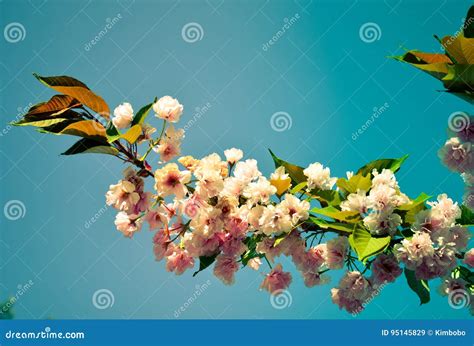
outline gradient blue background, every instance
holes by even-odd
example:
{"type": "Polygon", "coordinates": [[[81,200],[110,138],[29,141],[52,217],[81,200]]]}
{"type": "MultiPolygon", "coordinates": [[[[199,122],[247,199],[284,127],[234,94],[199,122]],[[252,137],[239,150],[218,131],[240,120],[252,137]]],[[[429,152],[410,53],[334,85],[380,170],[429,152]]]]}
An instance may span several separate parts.
{"type": "MultiPolygon", "coordinates": [[[[282,157],[301,165],[317,161],[331,167],[333,175],[342,176],[373,159],[411,154],[399,175],[401,188],[412,197],[422,191],[435,195],[444,191],[460,202],[463,188],[461,179],[441,165],[435,153],[446,139],[447,118],[454,111],[468,110],[466,103],[450,95],[438,92],[441,83],[408,66],[386,57],[404,52],[402,47],[436,51],[440,47],[431,36],[453,33],[460,28],[470,1],[68,1],[1,1],[0,22],[2,29],[10,22],[21,22],[27,31],[25,39],[15,44],[1,38],[1,127],[7,132],[0,137],[1,175],[1,207],[10,200],[21,200],[26,206],[26,217],[12,222],[1,215],[0,268],[0,297],[15,294],[18,285],[33,280],[34,284],[14,306],[17,318],[174,318],[174,311],[192,296],[196,286],[210,280],[211,285],[179,318],[354,318],[330,302],[329,289],[337,285],[337,274],[329,285],[307,289],[297,273],[290,289],[293,299],[292,306],[281,310],[272,308],[267,293],[257,290],[263,275],[250,270],[239,271],[235,285],[226,288],[208,271],[194,278],[189,272],[180,277],[166,273],[163,263],[154,262],[151,242],[152,234],[145,230],[131,240],[123,238],[113,227],[115,211],[109,209],[88,229],[84,224],[105,205],[104,195],[109,185],[119,179],[123,166],[119,160],[99,155],[64,157],[58,155],[74,142],[74,138],[45,136],[27,128],[9,128],[7,123],[14,120],[20,109],[49,98],[53,93],[35,80],[31,74],[75,76],[105,98],[112,108],[123,101],[130,101],[136,109],[158,96],[171,94],[186,106],[182,126],[191,119],[196,110],[208,103],[212,106],[187,132],[182,152],[198,156],[236,146],[258,160],[262,171],[267,174],[272,171],[272,163],[266,149],[270,147],[282,157]],[[115,304],[105,311],[94,308],[90,298],[101,287],[114,292],[115,304]],[[181,27],[190,22],[198,22],[205,32],[201,41],[187,44],[181,37],[181,27]],[[382,35],[378,41],[366,43],[359,38],[359,28],[368,21],[380,25],[382,35]],[[270,126],[271,115],[279,111],[287,112],[292,117],[292,128],[277,133],[270,126]],[[380,107],[388,102],[389,108],[356,141],[350,137],[371,117],[374,107],[380,107]],[[301,18],[266,52],[261,47],[296,13],[301,18]],[[122,17],[102,39],[87,52],[84,48],[117,13],[122,17]]],[[[386,287],[358,318],[418,319],[468,318],[468,311],[450,309],[446,299],[434,293],[430,304],[419,307],[417,299],[401,277],[396,284],[386,287]]],[[[282,259],[283,264],[294,272],[288,260],[282,259]]],[[[439,283],[435,281],[431,283],[434,292],[439,283]]]]}

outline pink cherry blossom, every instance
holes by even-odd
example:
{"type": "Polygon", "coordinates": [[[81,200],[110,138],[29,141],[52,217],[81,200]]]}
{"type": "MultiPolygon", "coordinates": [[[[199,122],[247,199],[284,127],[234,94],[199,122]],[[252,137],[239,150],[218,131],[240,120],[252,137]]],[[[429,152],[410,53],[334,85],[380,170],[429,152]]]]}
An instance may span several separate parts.
{"type": "Polygon", "coordinates": [[[348,242],[347,237],[339,236],[339,237],[332,239],[327,242],[327,264],[330,269],[338,269],[342,268],[345,259],[347,254],[348,242]]]}
{"type": "Polygon", "coordinates": [[[385,283],[391,282],[395,281],[396,278],[401,275],[402,271],[396,259],[393,255],[380,254],[376,258],[371,264],[372,276],[373,282],[378,285],[385,283]]]}
{"type": "Polygon", "coordinates": [[[277,293],[282,290],[284,290],[288,288],[292,280],[292,275],[288,272],[283,272],[281,264],[277,264],[272,270],[269,274],[267,274],[265,278],[260,287],[266,290],[271,293],[277,293]]]}
{"type": "Polygon", "coordinates": [[[164,257],[169,256],[173,253],[175,249],[175,245],[170,240],[170,238],[164,230],[160,230],[155,233],[155,234],[153,238],[153,244],[154,244],[153,248],[156,260],[159,261],[163,259],[164,257]]]}
{"type": "Polygon", "coordinates": [[[471,248],[470,250],[465,253],[464,258],[464,263],[471,267],[474,267],[474,248],[471,248]]]}
{"type": "Polygon", "coordinates": [[[233,284],[235,279],[234,278],[235,272],[238,270],[239,266],[234,256],[223,255],[219,255],[216,259],[216,263],[214,269],[214,275],[220,279],[224,284],[229,285],[233,284]]]}
{"type": "Polygon", "coordinates": [[[176,275],[180,275],[184,273],[184,271],[190,268],[194,268],[194,258],[190,256],[186,250],[182,250],[178,248],[175,248],[172,254],[167,257],[166,269],[171,272],[175,272],[176,275]]]}

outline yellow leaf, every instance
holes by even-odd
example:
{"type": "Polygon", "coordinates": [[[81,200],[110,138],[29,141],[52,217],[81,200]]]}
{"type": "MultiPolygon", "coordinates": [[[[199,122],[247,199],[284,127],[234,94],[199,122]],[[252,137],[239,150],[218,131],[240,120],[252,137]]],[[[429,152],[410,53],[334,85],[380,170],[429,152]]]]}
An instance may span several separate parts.
{"type": "Polygon", "coordinates": [[[269,180],[272,185],[277,189],[277,195],[281,195],[280,196],[290,188],[291,184],[291,178],[287,177],[289,178],[283,179],[271,179],[269,180]]]}
{"type": "Polygon", "coordinates": [[[462,51],[466,60],[468,64],[474,64],[474,38],[467,38],[463,36],[462,35],[459,39],[461,40],[461,45],[462,51]]]}
{"type": "Polygon", "coordinates": [[[355,211],[342,211],[332,206],[327,206],[329,207],[321,208],[314,208],[311,210],[312,212],[338,220],[352,223],[356,223],[360,220],[360,216],[359,212],[355,211]]]}
{"type": "Polygon", "coordinates": [[[139,124],[132,126],[126,133],[121,136],[121,138],[125,139],[127,141],[131,144],[135,143],[138,138],[142,132],[141,125],[139,124]]]}
{"type": "Polygon", "coordinates": [[[93,120],[84,120],[71,123],[65,127],[57,130],[53,128],[51,130],[47,129],[43,129],[47,132],[53,133],[59,135],[65,134],[77,136],[87,138],[98,139],[102,140],[106,138],[104,126],[97,122],[93,120]]]}
{"type": "Polygon", "coordinates": [[[444,54],[434,53],[427,53],[416,51],[410,51],[410,53],[419,59],[423,62],[427,64],[440,63],[452,63],[448,56],[444,54]]]}
{"type": "Polygon", "coordinates": [[[370,189],[372,182],[371,183],[370,172],[365,175],[359,174],[354,175],[349,179],[339,178],[336,183],[339,188],[345,192],[350,193],[355,193],[359,190],[362,190],[366,192],[370,189]]]}
{"type": "Polygon", "coordinates": [[[69,120],[65,118],[50,118],[44,119],[40,118],[37,120],[24,119],[18,122],[14,123],[13,124],[13,125],[18,126],[31,126],[42,127],[46,127],[60,123],[69,120]]]}
{"type": "Polygon", "coordinates": [[[474,39],[470,38],[466,38],[461,34],[457,36],[447,36],[442,39],[442,43],[446,51],[455,59],[457,64],[474,64],[474,39]]]}
{"type": "Polygon", "coordinates": [[[431,73],[435,73],[446,74],[448,73],[448,64],[446,63],[435,63],[431,64],[410,64],[417,68],[424,71],[431,73]]]}
{"type": "Polygon", "coordinates": [[[398,60],[402,61],[411,65],[432,75],[438,79],[442,79],[448,72],[448,65],[452,62],[446,55],[440,54],[423,53],[418,51],[412,50],[399,57],[394,57],[398,60]]]}

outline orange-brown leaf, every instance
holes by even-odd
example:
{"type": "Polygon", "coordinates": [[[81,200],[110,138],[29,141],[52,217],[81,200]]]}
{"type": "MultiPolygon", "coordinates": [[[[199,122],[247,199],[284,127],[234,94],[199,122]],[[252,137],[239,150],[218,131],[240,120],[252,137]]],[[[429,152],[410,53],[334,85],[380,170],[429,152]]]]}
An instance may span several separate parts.
{"type": "Polygon", "coordinates": [[[71,122],[68,124],[58,124],[58,126],[52,126],[48,128],[44,128],[42,131],[55,134],[60,135],[64,134],[77,136],[87,138],[106,141],[105,129],[103,125],[96,121],[92,120],[80,120],[82,121],[71,122]]]}
{"type": "Polygon", "coordinates": [[[49,101],[37,104],[31,107],[26,115],[31,116],[29,115],[34,115],[47,114],[51,116],[58,115],[72,108],[81,106],[81,103],[79,101],[68,95],[54,95],[49,101]]]}
{"type": "Polygon", "coordinates": [[[423,61],[422,62],[429,64],[434,63],[452,63],[452,62],[449,57],[444,54],[434,53],[427,53],[415,51],[410,51],[411,55],[412,54],[423,61]]]}
{"type": "Polygon", "coordinates": [[[35,77],[47,86],[59,92],[72,97],[76,99],[103,117],[109,119],[110,115],[110,111],[108,106],[102,98],[90,90],[85,84],[74,78],[66,76],[61,76],[43,77],[35,74],[35,77]]]}

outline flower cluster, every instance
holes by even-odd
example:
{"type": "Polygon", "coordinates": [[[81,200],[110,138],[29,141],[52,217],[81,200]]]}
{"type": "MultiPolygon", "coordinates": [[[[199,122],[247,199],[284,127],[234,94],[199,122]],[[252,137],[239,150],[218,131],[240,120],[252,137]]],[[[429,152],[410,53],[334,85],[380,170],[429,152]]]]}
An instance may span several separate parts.
{"type": "MultiPolygon", "coordinates": [[[[201,269],[213,264],[214,275],[227,285],[234,283],[236,272],[244,266],[259,271],[264,260],[270,267],[260,287],[276,295],[287,289],[293,280],[291,273],[285,271],[277,260],[279,256],[289,256],[302,276],[305,286],[310,287],[330,282],[326,272],[348,267],[337,288],[331,290],[332,299],[335,304],[351,313],[359,313],[370,299],[386,284],[395,281],[404,270],[413,271],[417,280],[427,280],[439,277],[448,280],[469,240],[469,230],[456,222],[461,216],[461,208],[445,195],[439,195],[437,202],[417,203],[401,192],[393,168],[375,167],[365,174],[348,172],[345,186],[331,175],[330,169],[314,162],[304,169],[281,161],[268,179],[263,175],[254,159],[245,159],[242,150],[232,148],[224,151],[224,157],[214,153],[199,159],[189,156],[179,156],[184,131],[171,125],[179,120],[184,107],[176,100],[166,95],[151,106],[157,117],[163,120],[161,135],[155,140],[150,136],[157,131],[149,125],[143,125],[140,141],[150,143],[146,156],[151,148],[160,155],[159,168],[152,173],[154,180],[154,193],[145,192],[142,174],[130,167],[125,170],[123,179],[111,186],[106,195],[107,203],[119,210],[115,223],[119,231],[129,238],[146,223],[154,233],[153,246],[156,261],[166,260],[166,270],[179,275],[201,263],[201,269]],[[362,256],[357,246],[358,239],[351,235],[351,230],[360,226],[369,237],[387,239],[387,245],[376,251],[363,262],[364,270],[360,272],[355,261],[362,256]],[[295,166],[303,180],[298,182],[293,178],[295,166]],[[320,196],[331,195],[339,197],[339,203],[320,196]],[[355,183],[351,191],[346,189],[355,183]]],[[[130,125],[134,113],[130,104],[123,104],[116,108],[112,121],[116,127],[125,128],[130,125]]],[[[472,263],[472,249],[466,255],[466,263],[472,263]]]]}
{"type": "Polygon", "coordinates": [[[383,169],[380,174],[376,169],[372,173],[373,177],[370,192],[358,189],[356,193],[352,193],[347,196],[347,200],[341,203],[341,209],[347,211],[355,211],[359,213],[363,216],[363,222],[366,227],[372,234],[377,235],[395,234],[402,221],[401,216],[395,212],[396,208],[411,202],[405,194],[401,193],[397,181],[393,172],[388,169],[383,169]]]}
{"type": "Polygon", "coordinates": [[[474,117],[462,112],[457,112],[452,115],[449,120],[450,124],[448,132],[450,137],[437,153],[440,159],[450,170],[461,174],[466,186],[464,197],[464,202],[470,209],[474,209],[474,117]]]}
{"type": "Polygon", "coordinates": [[[404,239],[401,243],[396,245],[395,248],[398,259],[405,264],[408,269],[413,270],[418,278],[426,280],[447,275],[456,265],[456,253],[461,253],[467,246],[470,235],[467,228],[456,224],[456,220],[461,216],[461,211],[458,205],[444,194],[439,196],[437,202],[429,202],[431,209],[421,211],[415,216],[416,220],[413,226],[415,232],[411,239],[404,239]]]}
{"type": "MultiPolygon", "coordinates": [[[[304,168],[280,159],[271,151],[276,170],[267,177],[260,170],[256,160],[244,157],[242,150],[234,148],[200,158],[181,155],[181,146],[185,132],[176,126],[183,114],[183,106],[174,98],[165,96],[135,111],[129,102],[116,107],[110,120],[110,109],[103,99],[74,78],[65,76],[47,77],[36,76],[42,83],[63,94],[54,96],[48,101],[33,106],[15,125],[38,127],[41,132],[82,137],[62,154],[66,155],[88,153],[113,155],[128,164],[120,181],[110,186],[105,202],[118,210],[115,221],[116,228],[127,237],[132,237],[144,227],[153,232],[153,250],[156,260],[166,262],[166,269],[179,275],[198,267],[194,274],[211,267],[217,278],[227,285],[234,283],[238,270],[247,267],[265,274],[260,287],[273,295],[280,294],[299,278],[281,264],[281,256],[289,257],[307,287],[329,283],[329,271],[345,270],[339,285],[331,290],[332,301],[340,307],[356,315],[386,285],[398,279],[404,270],[409,287],[417,293],[422,303],[429,301],[429,291],[423,290],[431,279],[442,278],[441,293],[451,296],[454,289],[462,288],[471,294],[474,290],[473,272],[474,254],[468,243],[470,235],[467,227],[474,224],[471,200],[461,206],[443,194],[438,196],[437,201],[429,202],[430,196],[421,193],[415,200],[402,193],[395,175],[407,157],[375,160],[343,178],[335,178],[328,167],[315,161],[304,168]],[[159,131],[146,121],[152,113],[162,123],[159,131]],[[152,152],[158,154],[155,168],[149,163],[152,152]],[[153,182],[153,188],[144,181],[148,178],[153,182]]],[[[472,186],[472,151],[468,150],[473,135],[470,131],[460,134],[441,151],[444,161],[464,174],[465,181],[472,186]]]]}

